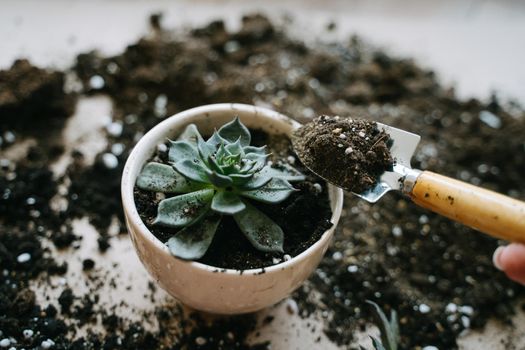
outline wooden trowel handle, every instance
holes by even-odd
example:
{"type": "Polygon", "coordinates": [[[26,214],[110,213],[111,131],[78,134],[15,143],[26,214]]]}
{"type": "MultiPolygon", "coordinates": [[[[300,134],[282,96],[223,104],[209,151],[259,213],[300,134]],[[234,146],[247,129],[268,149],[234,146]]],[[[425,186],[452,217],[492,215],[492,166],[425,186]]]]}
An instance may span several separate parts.
{"type": "Polygon", "coordinates": [[[525,202],[520,201],[483,188],[478,187],[444,176],[427,171],[423,171],[419,176],[410,194],[413,201],[423,207],[483,232],[495,237],[515,242],[525,243],[525,202]]]}

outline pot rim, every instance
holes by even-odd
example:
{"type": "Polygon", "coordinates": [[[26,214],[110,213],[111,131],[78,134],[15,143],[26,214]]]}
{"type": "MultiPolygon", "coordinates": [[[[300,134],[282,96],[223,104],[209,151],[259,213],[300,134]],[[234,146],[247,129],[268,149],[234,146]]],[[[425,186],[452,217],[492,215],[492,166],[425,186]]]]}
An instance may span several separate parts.
{"type": "MultiPolygon", "coordinates": [[[[127,160],[123,170],[121,182],[121,192],[123,208],[126,213],[127,220],[133,221],[138,231],[159,249],[170,255],[179,262],[203,270],[213,273],[221,273],[240,276],[259,275],[264,269],[264,273],[269,273],[289,268],[301,261],[307,259],[313,252],[322,247],[325,241],[331,239],[330,231],[336,228],[341,214],[343,201],[343,190],[328,184],[328,191],[333,191],[333,198],[330,199],[335,203],[330,222],[334,225],[324,232],[317,241],[295,257],[277,264],[259,268],[242,270],[218,267],[194,261],[184,260],[171,255],[168,248],[148,229],[140,217],[135,204],[134,194],[135,180],[131,178],[131,170],[138,161],[139,150],[151,141],[160,139],[159,135],[166,129],[170,128],[174,120],[190,119],[196,115],[223,111],[228,112],[234,110],[240,111],[276,121],[290,124],[294,130],[302,124],[290,118],[271,109],[246,104],[232,103],[219,103],[200,106],[183,111],[166,118],[147,132],[135,145],[127,160]]],[[[141,169],[145,164],[140,164],[141,169]]]]}

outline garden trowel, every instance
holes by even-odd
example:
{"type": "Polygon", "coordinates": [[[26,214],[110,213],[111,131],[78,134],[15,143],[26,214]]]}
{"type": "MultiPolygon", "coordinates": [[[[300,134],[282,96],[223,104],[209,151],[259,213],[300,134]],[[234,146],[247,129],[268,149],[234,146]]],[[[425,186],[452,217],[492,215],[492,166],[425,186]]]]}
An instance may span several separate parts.
{"type": "MultiPolygon", "coordinates": [[[[411,164],[411,159],[420,140],[419,135],[386,125],[381,123],[377,123],[378,128],[385,131],[390,137],[393,142],[390,150],[395,163],[392,170],[383,173],[374,187],[362,193],[353,193],[359,197],[373,203],[377,202],[383,195],[392,190],[398,190],[408,196],[418,205],[495,237],[512,241],[525,243],[525,203],[498,193],[431,172],[412,169],[411,164]]],[[[342,185],[324,179],[338,187],[342,185]]]]}

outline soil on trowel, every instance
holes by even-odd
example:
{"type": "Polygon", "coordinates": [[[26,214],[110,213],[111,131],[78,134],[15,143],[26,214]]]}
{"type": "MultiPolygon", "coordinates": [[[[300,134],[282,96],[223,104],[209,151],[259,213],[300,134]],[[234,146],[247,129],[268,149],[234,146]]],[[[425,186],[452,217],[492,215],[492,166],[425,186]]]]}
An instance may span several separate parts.
{"type": "Polygon", "coordinates": [[[306,166],[333,184],[337,186],[356,193],[362,193],[370,189],[377,183],[380,176],[386,171],[391,170],[394,162],[389,150],[391,143],[390,137],[383,130],[379,130],[376,123],[372,121],[323,115],[297,129],[294,133],[292,140],[296,152],[306,166]]]}

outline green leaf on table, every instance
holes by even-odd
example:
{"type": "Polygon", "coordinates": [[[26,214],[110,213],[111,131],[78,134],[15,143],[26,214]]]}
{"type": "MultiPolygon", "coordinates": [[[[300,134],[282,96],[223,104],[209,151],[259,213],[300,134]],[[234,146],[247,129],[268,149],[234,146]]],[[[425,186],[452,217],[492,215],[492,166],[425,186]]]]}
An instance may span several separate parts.
{"type": "Polygon", "coordinates": [[[276,252],[283,253],[284,234],[281,228],[276,223],[263,213],[248,203],[245,203],[246,208],[240,212],[233,215],[236,222],[240,229],[253,246],[257,249],[264,252],[276,252]]]}
{"type": "Polygon", "coordinates": [[[215,193],[212,201],[211,208],[213,211],[223,214],[232,215],[237,213],[245,209],[246,205],[242,202],[238,195],[234,193],[229,191],[220,190],[215,193]]]}
{"type": "Polygon", "coordinates": [[[214,189],[204,189],[197,191],[180,195],[162,200],[159,204],[157,216],[153,223],[154,224],[170,227],[180,227],[188,225],[198,220],[208,211],[210,206],[209,204],[213,197],[214,193],[214,189]]]}
{"type": "Polygon", "coordinates": [[[207,215],[207,216],[195,223],[182,229],[169,239],[166,244],[172,255],[182,259],[191,260],[199,259],[204,256],[212,241],[221,218],[221,216],[216,214],[207,215]]]}

